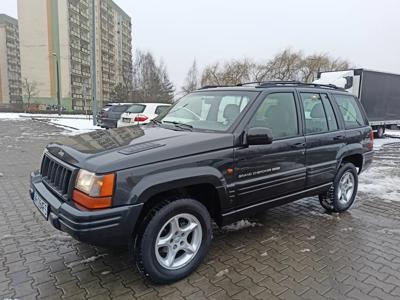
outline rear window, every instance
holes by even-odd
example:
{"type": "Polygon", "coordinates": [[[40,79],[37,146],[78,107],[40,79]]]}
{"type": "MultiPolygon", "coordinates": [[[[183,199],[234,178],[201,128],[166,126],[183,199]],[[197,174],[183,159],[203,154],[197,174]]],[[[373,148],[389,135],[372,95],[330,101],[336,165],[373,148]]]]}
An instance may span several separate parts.
{"type": "Polygon", "coordinates": [[[337,95],[336,93],[335,98],[336,102],[339,107],[341,113],[343,117],[345,124],[345,128],[348,129],[361,127],[366,125],[366,122],[364,118],[358,105],[357,100],[353,96],[347,95],[337,95]]]}
{"type": "Polygon", "coordinates": [[[141,104],[135,104],[131,106],[130,106],[126,112],[135,113],[143,113],[143,110],[144,112],[146,106],[141,104]]]}
{"type": "Polygon", "coordinates": [[[124,112],[131,106],[121,105],[117,105],[113,107],[112,110],[112,111],[117,112],[124,112]]]}
{"type": "Polygon", "coordinates": [[[155,114],[159,115],[160,114],[170,107],[171,106],[159,105],[161,106],[157,106],[155,112],[155,114]]]}

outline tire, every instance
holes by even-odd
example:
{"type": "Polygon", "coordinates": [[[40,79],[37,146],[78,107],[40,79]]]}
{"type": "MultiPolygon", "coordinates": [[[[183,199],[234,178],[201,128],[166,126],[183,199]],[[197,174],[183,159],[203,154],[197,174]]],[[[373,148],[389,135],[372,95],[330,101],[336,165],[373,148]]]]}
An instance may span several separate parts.
{"type": "Polygon", "coordinates": [[[383,138],[384,136],[385,131],[385,127],[381,126],[380,125],[377,129],[376,136],[376,138],[383,138]]]}
{"type": "Polygon", "coordinates": [[[329,190],[326,194],[319,195],[319,199],[321,206],[329,212],[343,212],[349,209],[352,205],[356,196],[358,188],[358,176],[357,171],[355,167],[352,163],[344,163],[339,169],[336,175],[333,183],[329,190]]]}
{"type": "Polygon", "coordinates": [[[175,282],[191,274],[202,262],[208,252],[212,237],[212,226],[210,214],[204,205],[197,201],[192,199],[180,199],[170,202],[166,202],[150,211],[145,221],[142,231],[137,235],[135,246],[135,254],[136,264],[140,272],[141,272],[152,281],[156,283],[163,284],[175,282]],[[156,247],[157,244],[161,245],[156,247]]]}

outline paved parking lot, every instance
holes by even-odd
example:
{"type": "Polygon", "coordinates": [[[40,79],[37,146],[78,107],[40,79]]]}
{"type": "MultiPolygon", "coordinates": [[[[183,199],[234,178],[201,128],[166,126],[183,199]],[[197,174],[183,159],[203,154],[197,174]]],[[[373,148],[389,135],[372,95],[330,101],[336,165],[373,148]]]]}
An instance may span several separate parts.
{"type": "MultiPolygon", "coordinates": [[[[235,225],[216,230],[210,253],[205,262],[192,276],[175,284],[167,286],[156,286],[141,278],[124,250],[109,250],[86,245],[78,242],[50,227],[32,205],[28,195],[28,175],[31,170],[38,168],[43,148],[48,141],[58,139],[61,129],[40,122],[0,120],[0,299],[86,299],[242,299],[400,299],[400,202],[393,201],[400,190],[384,190],[384,194],[374,193],[360,193],[355,206],[350,212],[339,215],[326,215],[316,199],[310,198],[265,212],[253,220],[243,221],[235,225]]],[[[400,176],[400,145],[387,145],[378,152],[375,165],[382,173],[380,178],[374,178],[373,172],[365,175],[371,189],[375,179],[378,185],[400,176]]]]}

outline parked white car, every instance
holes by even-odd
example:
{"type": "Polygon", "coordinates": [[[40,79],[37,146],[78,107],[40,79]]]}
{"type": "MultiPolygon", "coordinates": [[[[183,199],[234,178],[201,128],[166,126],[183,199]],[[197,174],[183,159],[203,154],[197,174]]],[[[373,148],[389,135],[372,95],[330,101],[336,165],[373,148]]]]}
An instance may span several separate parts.
{"type": "Polygon", "coordinates": [[[160,103],[136,103],[127,109],[121,116],[117,123],[117,127],[122,127],[132,125],[141,125],[146,124],[156,117],[161,113],[170,107],[170,104],[160,103]]]}

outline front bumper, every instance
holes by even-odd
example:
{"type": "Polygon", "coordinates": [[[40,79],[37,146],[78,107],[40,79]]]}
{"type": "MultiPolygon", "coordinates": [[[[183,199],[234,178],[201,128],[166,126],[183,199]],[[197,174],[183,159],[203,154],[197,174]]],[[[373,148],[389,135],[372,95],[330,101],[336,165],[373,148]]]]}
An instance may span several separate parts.
{"type": "Polygon", "coordinates": [[[71,201],[64,201],[53,194],[42,181],[42,177],[36,172],[31,174],[30,196],[33,200],[34,193],[38,193],[48,204],[49,209],[48,220],[55,228],[69,234],[74,238],[80,241],[91,244],[106,247],[120,247],[128,245],[130,240],[132,239],[133,231],[142,208],[143,204],[135,205],[130,205],[93,211],[80,209],[71,201]]]}

